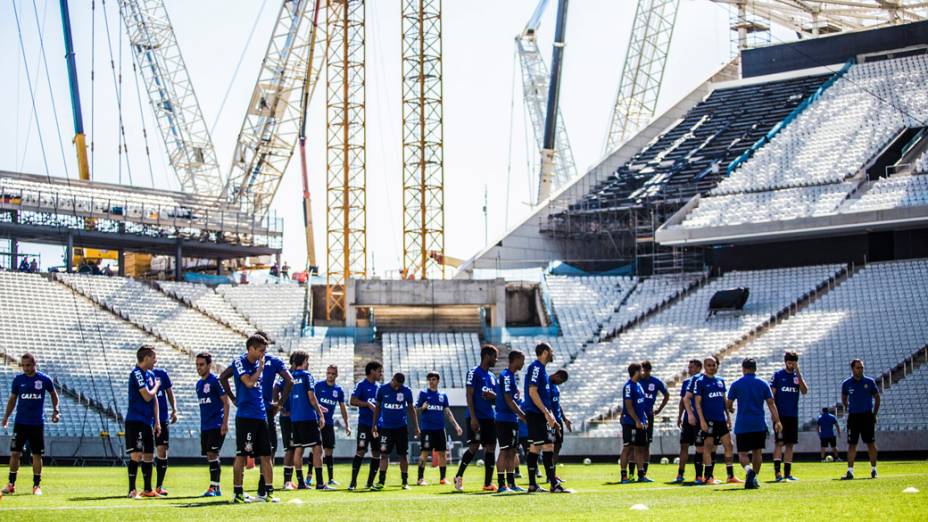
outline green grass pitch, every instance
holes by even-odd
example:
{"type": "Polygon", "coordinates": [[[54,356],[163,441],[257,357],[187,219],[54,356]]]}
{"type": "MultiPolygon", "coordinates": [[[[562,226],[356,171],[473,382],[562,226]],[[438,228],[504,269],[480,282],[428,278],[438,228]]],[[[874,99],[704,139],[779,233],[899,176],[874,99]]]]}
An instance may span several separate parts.
{"type": "MultiPolygon", "coordinates": [[[[43,479],[44,497],[31,496],[31,471],[22,467],[16,494],[5,496],[0,503],[0,520],[61,520],[72,522],[87,520],[194,520],[229,521],[256,516],[247,520],[311,519],[330,520],[601,520],[629,516],[649,520],[735,519],[774,520],[927,520],[928,515],[928,461],[881,462],[879,479],[869,480],[869,465],[857,466],[858,479],[848,483],[836,480],[845,470],[845,463],[797,463],[793,469],[800,482],[772,484],[772,465],[766,462],[761,475],[762,489],[748,492],[737,486],[682,486],[667,484],[675,476],[676,466],[651,464],[650,473],[657,482],[650,484],[616,485],[618,465],[566,464],[557,471],[575,493],[571,495],[498,495],[478,492],[482,483],[483,469],[471,465],[465,477],[465,493],[454,493],[452,486],[438,486],[438,469],[427,469],[426,478],[433,485],[401,491],[398,466],[391,466],[386,489],[380,492],[344,492],[350,473],[349,465],[337,465],[335,478],[343,483],[339,492],[280,491],[281,504],[229,505],[232,491],[231,466],[223,467],[223,498],[198,498],[208,482],[207,466],[171,466],[165,485],[171,496],[160,499],[128,500],[125,496],[127,485],[125,467],[46,467],[43,479]],[[919,493],[903,493],[909,486],[919,489],[919,493]],[[645,511],[631,510],[637,503],[647,507],[645,511]]],[[[246,473],[246,489],[254,490],[258,477],[256,469],[246,473]]],[[[275,467],[275,480],[281,482],[282,468],[275,467]]],[[[0,479],[5,481],[7,468],[1,467],[0,479]]],[[[415,468],[411,468],[411,481],[415,482],[415,468]]],[[[690,464],[687,479],[693,479],[690,464]]],[[[724,477],[723,467],[716,474],[724,477]]],[[[735,473],[743,478],[743,469],[735,473]]]]}

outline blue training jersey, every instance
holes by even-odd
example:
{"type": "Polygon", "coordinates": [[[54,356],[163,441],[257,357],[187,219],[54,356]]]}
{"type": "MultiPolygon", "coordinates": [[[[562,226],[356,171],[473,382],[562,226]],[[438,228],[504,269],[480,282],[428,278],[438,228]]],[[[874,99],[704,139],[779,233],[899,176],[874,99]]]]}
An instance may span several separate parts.
{"type": "MultiPolygon", "coordinates": [[[[494,420],[495,416],[494,409],[494,402],[483,397],[483,391],[493,391],[495,394],[496,384],[496,379],[494,375],[491,371],[485,371],[478,365],[468,372],[466,380],[466,387],[474,389],[472,397],[474,411],[478,420],[494,420]]],[[[466,414],[466,418],[470,418],[470,410],[468,409],[466,414]]]]}
{"type": "Polygon", "coordinates": [[[315,386],[315,380],[310,372],[303,370],[298,370],[292,373],[293,383],[290,394],[290,416],[292,422],[301,422],[314,421],[318,422],[318,412],[313,408],[308,395],[309,392],[314,392],[315,386]]]}
{"type": "Polygon", "coordinates": [[[160,386],[156,396],[158,401],[159,413],[159,419],[162,424],[166,424],[168,417],[168,407],[167,390],[172,388],[172,383],[167,371],[162,368],[155,367],[152,371],[154,375],[156,383],[160,383],[160,386]]]}
{"type": "Polygon", "coordinates": [[[652,375],[645,379],[641,379],[639,382],[643,390],[645,397],[645,409],[649,418],[653,417],[653,412],[658,393],[662,393],[666,396],[668,393],[665,384],[658,378],[652,375]]]}
{"type": "Polygon", "coordinates": [[[341,403],[345,403],[345,394],[343,389],[338,384],[330,385],[324,380],[316,382],[314,393],[315,392],[317,401],[327,410],[324,413],[325,423],[328,425],[333,425],[334,413],[341,403]]]}
{"type": "MultiPolygon", "coordinates": [[[[376,401],[377,392],[380,385],[376,382],[372,383],[365,378],[359,381],[356,385],[352,395],[356,399],[373,405],[376,401]]],[[[373,410],[366,408],[359,408],[358,425],[367,427],[369,428],[373,426],[373,410]]]]}
{"type": "Polygon", "coordinates": [[[444,410],[449,407],[449,400],[445,393],[428,389],[423,389],[419,393],[416,403],[416,409],[421,408],[423,404],[428,403],[428,407],[424,412],[420,413],[420,430],[427,431],[443,430],[445,425],[444,410]]]}
{"type": "Polygon", "coordinates": [[[712,377],[704,374],[695,382],[695,395],[702,396],[702,411],[706,421],[719,422],[723,422],[727,420],[725,412],[725,404],[726,388],[724,380],[717,377],[712,377]]]}
{"type": "Polygon", "coordinates": [[[210,373],[204,378],[199,379],[196,384],[196,393],[199,405],[200,413],[200,423],[201,431],[216,429],[220,428],[223,422],[224,410],[222,398],[226,394],[218,379],[214,374],[210,373]]]}
{"type": "Polygon", "coordinates": [[[819,436],[821,438],[832,438],[836,437],[834,428],[838,423],[837,418],[830,413],[819,415],[817,422],[820,429],[819,436]]]}
{"type": "Polygon", "coordinates": [[[16,415],[14,424],[37,426],[44,426],[44,408],[45,394],[55,389],[53,382],[46,374],[37,371],[32,377],[20,373],[13,380],[11,387],[11,396],[17,397],[17,404],[16,415]]]}
{"type": "Polygon", "coordinates": [[[141,369],[137,365],[130,373],[128,385],[128,404],[127,413],[125,417],[126,421],[139,422],[147,425],[154,426],[155,420],[154,411],[155,401],[145,401],[140,392],[141,388],[150,389],[154,386],[155,382],[154,374],[150,371],[141,369]]]}
{"type": "Polygon", "coordinates": [[[765,420],[764,407],[766,400],[772,398],[771,388],[753,373],[743,375],[733,383],[727,393],[728,400],[735,401],[737,405],[737,414],[734,429],[735,434],[762,432],[766,432],[767,428],[765,420]]]}
{"type": "Polygon", "coordinates": [[[780,417],[799,417],[798,405],[800,396],[799,381],[799,377],[797,373],[793,372],[788,372],[784,369],[781,369],[772,376],[769,386],[774,392],[775,403],[780,417]]]}
{"type": "Polygon", "coordinates": [[[872,378],[865,376],[858,380],[852,376],[843,381],[842,386],[842,395],[848,395],[848,413],[865,413],[872,412],[873,408],[873,397],[879,393],[876,383],[872,378]]]}
{"type": "Polygon", "coordinates": [[[264,378],[259,378],[254,387],[249,388],[240,380],[243,375],[252,375],[263,370],[258,367],[258,361],[250,362],[245,353],[233,360],[233,374],[236,392],[236,417],[262,420],[266,420],[266,410],[263,398],[263,384],[264,378]]]}
{"type": "MultiPolygon", "coordinates": [[[[680,393],[680,398],[685,398],[687,392],[692,392],[694,382],[697,376],[692,376],[684,380],[681,386],[680,393]]],[[[688,417],[689,415],[684,405],[682,409],[682,423],[688,423],[688,417]]],[[[693,409],[694,415],[698,415],[695,408],[695,395],[693,395],[690,400],[690,405],[693,409]]]]}
{"type": "MultiPolygon", "coordinates": [[[[291,404],[290,395],[284,396],[280,396],[283,391],[284,383],[283,379],[278,376],[274,381],[273,390],[278,393],[278,400],[280,401],[278,405],[281,413],[285,413],[289,416],[291,412],[291,404]]],[[[292,386],[291,391],[292,393],[292,386]]]]}
{"type": "Polygon", "coordinates": [[[629,379],[623,386],[623,409],[621,417],[621,423],[626,425],[635,426],[635,421],[629,413],[625,401],[631,401],[635,412],[639,420],[643,424],[647,424],[648,420],[646,413],[644,392],[640,384],[629,379]]]}
{"type": "Polygon", "coordinates": [[[287,369],[284,361],[277,357],[266,353],[265,358],[265,367],[261,379],[262,398],[264,403],[265,409],[269,409],[272,399],[273,386],[279,373],[287,369]]]}
{"type": "Polygon", "coordinates": [[[563,422],[561,406],[560,405],[560,391],[558,385],[550,384],[550,395],[551,399],[552,407],[551,406],[552,413],[558,423],[562,423],[563,422]]]}
{"type": "Polygon", "coordinates": [[[523,412],[530,413],[544,414],[537,407],[531,397],[529,390],[531,386],[536,386],[538,395],[543,405],[550,410],[552,406],[550,394],[550,385],[548,375],[546,372],[545,365],[536,359],[528,366],[524,381],[524,388],[523,392],[524,398],[523,412]]]}
{"type": "Polygon", "coordinates": [[[408,424],[408,407],[413,404],[413,399],[411,390],[403,384],[397,389],[389,384],[385,384],[378,389],[376,399],[380,407],[380,416],[378,423],[378,428],[392,429],[406,427],[408,424]]]}
{"type": "Polygon", "coordinates": [[[518,404],[521,398],[515,374],[507,368],[501,372],[498,381],[497,390],[495,420],[501,422],[517,422],[518,418],[517,414],[509,408],[505,398],[507,395],[518,404]]]}

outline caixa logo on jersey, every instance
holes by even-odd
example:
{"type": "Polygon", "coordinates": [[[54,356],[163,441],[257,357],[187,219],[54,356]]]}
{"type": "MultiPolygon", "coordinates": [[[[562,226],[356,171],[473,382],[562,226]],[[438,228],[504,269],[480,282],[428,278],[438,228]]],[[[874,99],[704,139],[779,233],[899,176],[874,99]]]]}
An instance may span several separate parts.
{"type": "Polygon", "coordinates": [[[27,400],[39,400],[42,398],[41,394],[37,393],[23,393],[20,395],[20,399],[27,400]]]}

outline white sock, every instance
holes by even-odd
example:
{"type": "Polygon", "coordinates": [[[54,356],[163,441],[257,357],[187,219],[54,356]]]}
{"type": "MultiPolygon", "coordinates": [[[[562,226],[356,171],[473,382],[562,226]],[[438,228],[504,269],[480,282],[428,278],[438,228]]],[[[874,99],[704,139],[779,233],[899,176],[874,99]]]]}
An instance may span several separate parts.
{"type": "Polygon", "coordinates": [[[752,471],[752,466],[749,462],[749,464],[744,465],[744,469],[746,473],[751,473],[752,471]]]}
{"type": "Polygon", "coordinates": [[[876,466],[871,466],[871,471],[876,472],[877,470],[876,466]]]}
{"type": "Polygon", "coordinates": [[[848,468],[848,472],[853,474],[854,471],[853,466],[849,466],[848,468]]]}

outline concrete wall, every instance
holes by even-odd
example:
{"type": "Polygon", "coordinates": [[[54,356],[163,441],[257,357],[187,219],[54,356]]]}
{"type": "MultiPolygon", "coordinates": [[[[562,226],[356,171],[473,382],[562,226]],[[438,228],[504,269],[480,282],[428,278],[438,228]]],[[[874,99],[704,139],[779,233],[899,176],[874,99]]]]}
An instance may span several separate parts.
{"type": "Polygon", "coordinates": [[[506,314],[506,283],[504,279],[486,280],[363,280],[351,279],[347,289],[348,317],[346,317],[346,326],[351,327],[356,325],[357,307],[376,306],[456,306],[466,305],[491,306],[491,326],[500,327],[505,326],[506,314]]]}

